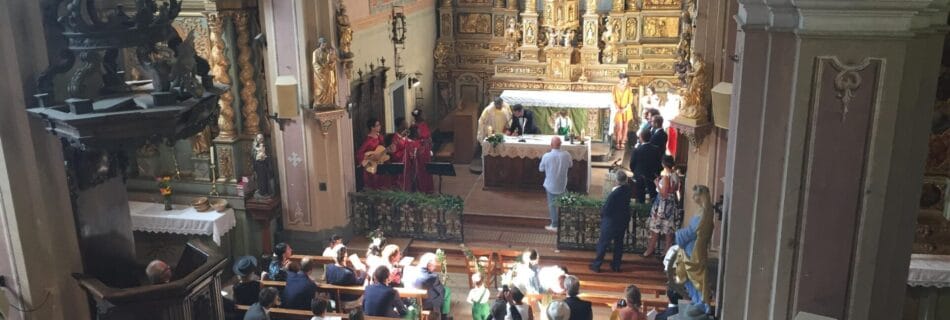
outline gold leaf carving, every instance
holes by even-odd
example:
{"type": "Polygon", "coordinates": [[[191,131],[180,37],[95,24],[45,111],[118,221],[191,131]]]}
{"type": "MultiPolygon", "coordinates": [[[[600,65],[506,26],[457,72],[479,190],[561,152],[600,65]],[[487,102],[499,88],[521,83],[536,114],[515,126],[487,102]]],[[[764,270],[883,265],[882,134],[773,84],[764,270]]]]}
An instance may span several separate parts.
{"type": "Polygon", "coordinates": [[[643,32],[643,37],[658,38],[676,38],[678,35],[679,21],[679,17],[644,17],[643,32]]]}
{"type": "Polygon", "coordinates": [[[490,14],[484,13],[461,13],[458,15],[459,23],[459,33],[468,34],[491,34],[491,25],[492,18],[490,14]]]}
{"type": "MultiPolygon", "coordinates": [[[[223,39],[224,25],[224,16],[217,12],[210,12],[206,14],[209,22],[211,36],[212,48],[210,61],[212,65],[212,71],[215,81],[225,85],[231,85],[231,79],[229,74],[230,64],[226,55],[227,48],[223,39]]],[[[236,136],[234,125],[234,111],[232,105],[234,99],[230,90],[226,90],[220,96],[219,101],[220,111],[218,121],[218,126],[220,130],[218,138],[232,138],[236,136]]]]}

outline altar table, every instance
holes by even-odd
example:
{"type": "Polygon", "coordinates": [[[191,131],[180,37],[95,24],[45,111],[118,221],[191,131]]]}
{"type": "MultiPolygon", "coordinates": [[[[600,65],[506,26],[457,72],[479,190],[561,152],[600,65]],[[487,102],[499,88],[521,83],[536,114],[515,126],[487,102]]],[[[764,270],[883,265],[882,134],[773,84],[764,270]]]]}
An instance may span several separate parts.
{"type": "Polygon", "coordinates": [[[173,205],[173,210],[164,211],[164,204],[130,201],[129,204],[133,230],[157,233],[168,233],[190,235],[210,235],[215,243],[220,245],[221,237],[237,224],[233,208],[220,213],[213,210],[205,212],[198,212],[194,207],[183,205],[173,205]]]}
{"type": "Polygon", "coordinates": [[[927,287],[950,288],[950,256],[946,255],[918,254],[912,254],[909,270],[907,284],[913,287],[927,287]]]}
{"type": "MultiPolygon", "coordinates": [[[[490,142],[482,141],[482,150],[483,172],[486,189],[499,188],[525,190],[543,190],[544,173],[539,171],[541,157],[550,150],[550,142],[553,135],[525,135],[521,137],[506,137],[504,142],[493,147],[490,142]],[[519,142],[520,138],[524,138],[525,142],[519,142]]],[[[573,160],[573,164],[568,173],[568,191],[583,193],[587,193],[590,187],[591,161],[591,150],[589,141],[582,145],[578,140],[573,145],[568,141],[563,141],[561,150],[568,152],[573,160]]]]}

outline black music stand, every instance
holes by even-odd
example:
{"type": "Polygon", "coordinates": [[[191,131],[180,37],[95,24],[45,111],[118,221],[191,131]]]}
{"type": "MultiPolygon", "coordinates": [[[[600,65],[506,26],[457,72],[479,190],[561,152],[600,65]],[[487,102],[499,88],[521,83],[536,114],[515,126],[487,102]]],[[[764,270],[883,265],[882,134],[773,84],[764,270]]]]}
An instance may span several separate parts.
{"type": "Polygon", "coordinates": [[[393,176],[397,176],[404,173],[405,167],[404,163],[386,163],[377,165],[377,174],[380,174],[393,176]]]}
{"type": "Polygon", "coordinates": [[[454,167],[451,163],[445,162],[431,162],[426,164],[426,172],[430,174],[439,176],[439,193],[442,194],[442,176],[456,176],[456,173],[454,167]]]}

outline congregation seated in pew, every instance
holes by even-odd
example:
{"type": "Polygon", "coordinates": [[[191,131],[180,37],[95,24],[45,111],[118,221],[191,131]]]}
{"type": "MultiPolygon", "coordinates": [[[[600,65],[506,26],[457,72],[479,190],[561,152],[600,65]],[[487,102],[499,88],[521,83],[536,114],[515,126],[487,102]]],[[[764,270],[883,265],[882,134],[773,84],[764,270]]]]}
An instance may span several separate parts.
{"type": "MultiPolygon", "coordinates": [[[[315,276],[312,275],[317,263],[310,259],[303,259],[299,272],[287,271],[287,281],[282,293],[282,307],[285,308],[306,310],[309,309],[317,291],[315,276]]],[[[296,262],[292,262],[291,265],[296,265],[296,262]]]]}
{"type": "MultiPolygon", "coordinates": [[[[366,279],[366,275],[359,271],[352,268],[349,264],[347,257],[347,249],[344,245],[337,248],[334,259],[336,263],[326,266],[326,281],[330,284],[342,286],[353,286],[362,285],[366,279]]],[[[358,300],[361,296],[352,294],[342,294],[337,298],[334,293],[330,296],[335,299],[338,298],[345,303],[358,300]]],[[[338,306],[338,310],[342,310],[342,306],[338,306]]]]}
{"type": "Polygon", "coordinates": [[[400,298],[399,294],[394,288],[390,287],[391,279],[389,268],[385,266],[378,266],[373,275],[373,282],[365,288],[365,292],[363,298],[363,310],[366,315],[372,316],[395,317],[403,317],[408,313],[408,309],[400,298]]]}

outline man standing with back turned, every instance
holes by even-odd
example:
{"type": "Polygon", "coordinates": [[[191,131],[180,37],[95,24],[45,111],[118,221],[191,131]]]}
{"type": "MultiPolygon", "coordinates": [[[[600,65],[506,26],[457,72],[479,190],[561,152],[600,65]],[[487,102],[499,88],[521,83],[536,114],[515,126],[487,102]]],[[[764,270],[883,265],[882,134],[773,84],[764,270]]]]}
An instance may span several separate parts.
{"type": "Polygon", "coordinates": [[[619,185],[615,187],[608,196],[606,201],[601,211],[600,238],[596,248],[596,257],[590,266],[590,270],[596,272],[600,272],[600,267],[603,262],[607,247],[612,241],[613,259],[611,263],[611,270],[619,273],[622,261],[623,245],[624,236],[631,217],[630,210],[630,206],[632,190],[629,185],[627,176],[622,170],[618,170],[613,173],[619,185]]]}
{"type": "Polygon", "coordinates": [[[557,208],[555,203],[555,199],[566,191],[569,169],[572,165],[572,159],[570,154],[564,151],[560,150],[561,142],[560,137],[556,136],[551,139],[551,150],[542,156],[539,168],[539,171],[545,173],[545,179],[543,185],[546,191],[551,224],[545,227],[548,231],[556,232],[558,224],[557,208]]]}

